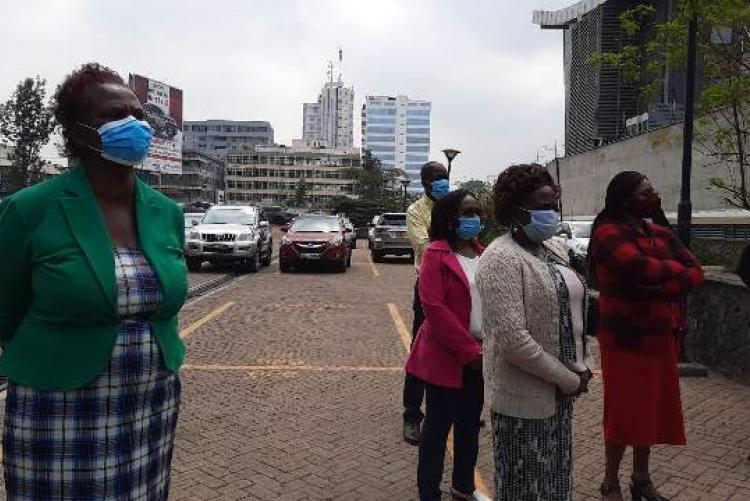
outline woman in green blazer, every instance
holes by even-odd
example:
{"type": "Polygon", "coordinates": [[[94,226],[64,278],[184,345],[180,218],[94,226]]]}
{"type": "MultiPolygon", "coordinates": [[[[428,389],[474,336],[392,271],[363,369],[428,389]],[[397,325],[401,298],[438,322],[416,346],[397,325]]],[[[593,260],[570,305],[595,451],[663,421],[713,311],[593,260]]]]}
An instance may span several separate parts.
{"type": "Polygon", "coordinates": [[[153,136],[138,99],[115,72],[95,64],[88,64],[72,73],[57,89],[55,115],[61,127],[68,155],[75,159],[71,171],[14,194],[0,204],[0,341],[3,347],[0,369],[9,379],[4,428],[3,461],[8,499],[167,499],[173,443],[181,392],[178,370],[186,352],[178,334],[177,317],[187,294],[186,270],[183,258],[183,217],[180,207],[136,178],[133,167],[145,157],[153,136]]]}

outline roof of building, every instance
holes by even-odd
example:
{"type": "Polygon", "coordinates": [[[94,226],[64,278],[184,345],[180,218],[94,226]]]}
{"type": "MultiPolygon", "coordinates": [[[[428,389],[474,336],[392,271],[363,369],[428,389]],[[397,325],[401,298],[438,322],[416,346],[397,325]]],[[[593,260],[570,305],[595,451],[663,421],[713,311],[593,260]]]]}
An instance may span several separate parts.
{"type": "Polygon", "coordinates": [[[544,29],[566,29],[572,24],[578,21],[582,16],[607,2],[609,0],[581,0],[576,3],[568,7],[554,11],[533,11],[533,23],[538,25],[544,29]]]}

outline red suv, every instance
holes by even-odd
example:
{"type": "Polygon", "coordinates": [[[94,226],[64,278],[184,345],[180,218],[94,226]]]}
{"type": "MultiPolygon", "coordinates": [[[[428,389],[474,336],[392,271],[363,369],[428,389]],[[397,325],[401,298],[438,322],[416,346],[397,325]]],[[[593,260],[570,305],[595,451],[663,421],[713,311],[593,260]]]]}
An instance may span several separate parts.
{"type": "Polygon", "coordinates": [[[310,263],[320,263],[332,266],[339,272],[345,272],[347,267],[351,266],[351,249],[345,237],[346,230],[337,216],[308,215],[297,218],[286,231],[286,235],[281,240],[279,263],[281,272],[285,273],[292,267],[296,267],[310,263]]]}

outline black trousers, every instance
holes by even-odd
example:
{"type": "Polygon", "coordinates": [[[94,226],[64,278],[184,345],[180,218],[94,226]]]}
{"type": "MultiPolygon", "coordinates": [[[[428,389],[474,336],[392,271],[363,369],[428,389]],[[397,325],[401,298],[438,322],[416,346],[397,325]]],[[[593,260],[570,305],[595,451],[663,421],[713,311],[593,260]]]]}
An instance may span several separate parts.
{"type": "MultiPolygon", "coordinates": [[[[425,390],[425,383],[420,379],[406,372],[403,391],[404,421],[412,423],[421,423],[424,417],[421,408],[425,390]]],[[[411,346],[413,347],[414,341],[421,326],[425,319],[419,294],[419,283],[417,279],[414,290],[413,305],[413,318],[411,346]]]]}
{"type": "Polygon", "coordinates": [[[463,387],[459,389],[446,388],[426,383],[426,414],[423,426],[419,450],[418,481],[420,501],[436,501],[441,499],[440,487],[444,465],[446,442],[451,426],[453,426],[454,445],[452,487],[463,493],[470,494],[475,491],[474,472],[478,456],[480,421],[484,396],[482,371],[475,369],[464,369],[463,378],[463,387]]]}

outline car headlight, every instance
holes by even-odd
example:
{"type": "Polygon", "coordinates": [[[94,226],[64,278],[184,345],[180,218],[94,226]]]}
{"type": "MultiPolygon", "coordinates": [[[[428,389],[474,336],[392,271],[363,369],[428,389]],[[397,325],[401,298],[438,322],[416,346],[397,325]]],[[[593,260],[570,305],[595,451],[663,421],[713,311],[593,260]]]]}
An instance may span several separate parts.
{"type": "Polygon", "coordinates": [[[284,236],[281,240],[281,245],[291,245],[292,243],[292,242],[288,237],[284,236]]]}
{"type": "Polygon", "coordinates": [[[254,235],[252,232],[250,233],[248,233],[240,234],[237,239],[239,241],[249,241],[253,239],[254,235]]]}
{"type": "Polygon", "coordinates": [[[329,241],[329,245],[333,246],[337,246],[342,244],[343,242],[343,237],[341,236],[337,236],[335,237],[329,241]]]}
{"type": "Polygon", "coordinates": [[[189,239],[194,240],[200,240],[201,236],[200,232],[196,231],[191,231],[189,234],[189,239]]]}

